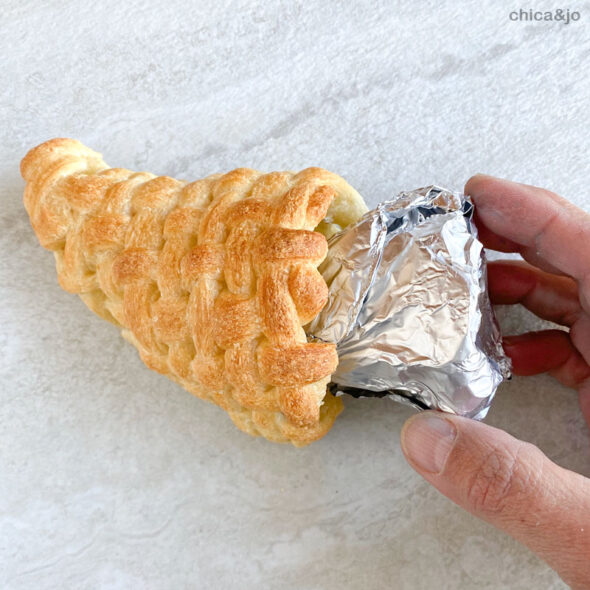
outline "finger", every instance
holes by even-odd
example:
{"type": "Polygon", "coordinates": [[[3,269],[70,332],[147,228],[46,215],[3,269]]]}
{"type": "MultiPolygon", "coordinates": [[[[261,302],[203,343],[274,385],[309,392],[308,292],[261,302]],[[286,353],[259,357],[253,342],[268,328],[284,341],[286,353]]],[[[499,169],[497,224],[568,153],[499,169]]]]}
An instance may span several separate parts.
{"type": "Polygon", "coordinates": [[[538,331],[515,336],[507,336],[503,338],[503,346],[506,353],[512,360],[512,370],[515,375],[528,376],[548,372],[562,383],[568,387],[578,388],[582,382],[590,376],[590,367],[573,344],[567,332],[559,330],[538,331]]]}
{"type": "Polygon", "coordinates": [[[526,256],[537,256],[562,272],[582,281],[590,275],[590,258],[587,253],[590,236],[590,215],[566,200],[546,190],[484,175],[476,175],[466,183],[465,192],[471,195],[478,211],[479,218],[490,231],[508,240],[521,245],[521,252],[526,256]]]}
{"type": "Polygon", "coordinates": [[[520,261],[501,261],[489,263],[487,267],[489,293],[493,304],[521,304],[541,318],[566,326],[571,326],[582,312],[578,292],[578,285],[573,279],[544,272],[520,261]]]}
{"type": "MultiPolygon", "coordinates": [[[[473,220],[478,230],[478,238],[486,248],[502,252],[511,253],[519,253],[522,246],[516,242],[508,239],[494,232],[487,227],[479,214],[478,208],[474,207],[473,220]]],[[[467,185],[465,189],[467,191],[467,185]]]]}
{"type": "Polygon", "coordinates": [[[502,236],[494,232],[487,227],[480,217],[476,208],[474,211],[474,221],[478,230],[478,237],[485,247],[492,250],[509,253],[518,253],[530,264],[547,272],[558,275],[564,275],[564,273],[550,264],[539,256],[536,252],[502,236]]]}
{"type": "Polygon", "coordinates": [[[402,431],[402,448],[411,466],[442,493],[463,508],[510,534],[544,559],[558,572],[567,583],[577,588],[590,588],[590,568],[587,563],[590,552],[590,480],[554,464],[536,447],[518,440],[500,430],[475,421],[436,412],[424,412],[409,419],[402,431]]]}

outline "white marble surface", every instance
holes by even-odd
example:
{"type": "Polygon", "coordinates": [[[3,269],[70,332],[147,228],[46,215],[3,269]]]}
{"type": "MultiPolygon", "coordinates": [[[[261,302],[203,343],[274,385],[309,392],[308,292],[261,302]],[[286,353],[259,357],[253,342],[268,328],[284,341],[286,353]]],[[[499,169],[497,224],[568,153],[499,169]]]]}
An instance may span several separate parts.
{"type": "MultiPolygon", "coordinates": [[[[434,182],[459,188],[472,173],[481,171],[547,186],[588,208],[590,3],[569,5],[581,12],[581,21],[567,25],[510,23],[511,2],[395,2],[343,2],[320,0],[255,3],[244,0],[136,2],[4,1],[0,33],[0,583],[1,589],[125,589],[242,588],[551,589],[564,587],[552,571],[512,540],[466,514],[428,487],[405,463],[398,443],[400,428],[411,411],[388,401],[347,401],[346,411],[326,439],[300,450],[252,439],[236,430],[222,410],[202,402],[146,368],[113,327],[93,316],[78,299],[58,289],[51,255],[38,247],[21,204],[20,159],[29,148],[53,136],[73,136],[104,153],[108,163],[190,178],[243,165],[269,170],[321,165],[344,175],[373,204],[399,190],[434,182]]],[[[545,377],[515,380],[501,388],[488,421],[537,444],[558,463],[590,475],[589,441],[572,392],[545,377]]],[[[530,315],[515,310],[502,314],[506,329],[517,333],[536,324],[530,315]]]]}

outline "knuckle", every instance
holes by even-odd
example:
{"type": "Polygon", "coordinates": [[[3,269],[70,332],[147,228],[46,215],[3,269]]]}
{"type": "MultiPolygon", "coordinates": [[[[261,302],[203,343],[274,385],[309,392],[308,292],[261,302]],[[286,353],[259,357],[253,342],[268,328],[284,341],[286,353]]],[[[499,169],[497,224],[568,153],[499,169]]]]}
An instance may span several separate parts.
{"type": "Polygon", "coordinates": [[[521,443],[515,448],[508,448],[501,446],[493,447],[484,457],[472,474],[467,489],[468,502],[478,512],[485,514],[498,515],[510,510],[517,509],[524,504],[534,491],[539,475],[538,469],[534,468],[521,460],[523,452],[530,446],[526,443],[521,443]]]}

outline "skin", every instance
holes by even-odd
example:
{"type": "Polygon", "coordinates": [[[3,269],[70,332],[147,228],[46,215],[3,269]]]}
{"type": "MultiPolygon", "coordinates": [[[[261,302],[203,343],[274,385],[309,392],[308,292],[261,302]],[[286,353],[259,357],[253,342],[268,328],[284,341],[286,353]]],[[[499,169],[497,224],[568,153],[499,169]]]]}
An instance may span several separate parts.
{"type": "MultiPolygon", "coordinates": [[[[567,330],[550,330],[504,337],[504,349],[512,360],[514,374],[531,375],[547,372],[563,384],[576,390],[582,414],[590,427],[590,215],[551,191],[477,174],[466,183],[465,193],[471,195],[476,207],[476,221],[480,238],[486,247],[499,251],[520,253],[525,261],[493,262],[488,265],[489,289],[494,304],[521,304],[540,317],[564,326],[567,330]]],[[[454,416],[425,411],[409,419],[402,432],[402,447],[411,466],[440,491],[460,506],[516,538],[547,562],[574,589],[590,589],[590,479],[554,464],[537,448],[491,426],[454,416]]]]}

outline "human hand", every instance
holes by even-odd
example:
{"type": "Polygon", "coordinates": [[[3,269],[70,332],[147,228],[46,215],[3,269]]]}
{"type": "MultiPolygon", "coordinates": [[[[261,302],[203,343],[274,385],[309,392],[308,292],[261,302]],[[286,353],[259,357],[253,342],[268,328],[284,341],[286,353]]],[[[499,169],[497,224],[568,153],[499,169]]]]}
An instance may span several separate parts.
{"type": "MultiPolygon", "coordinates": [[[[527,375],[548,372],[566,386],[577,389],[581,411],[590,427],[590,215],[549,191],[477,174],[466,183],[465,193],[471,195],[476,206],[475,219],[481,240],[486,247],[505,252],[519,252],[527,262],[506,261],[489,263],[488,268],[489,289],[492,302],[499,304],[520,303],[540,317],[568,327],[569,331],[551,330],[504,337],[504,349],[511,358],[515,375],[527,375]]],[[[465,509],[508,533],[527,546],[557,571],[565,582],[575,589],[590,589],[590,480],[553,463],[535,446],[518,440],[503,431],[475,421],[431,411],[417,414],[406,422],[401,435],[403,451],[411,466],[442,493],[465,509]]]]}

